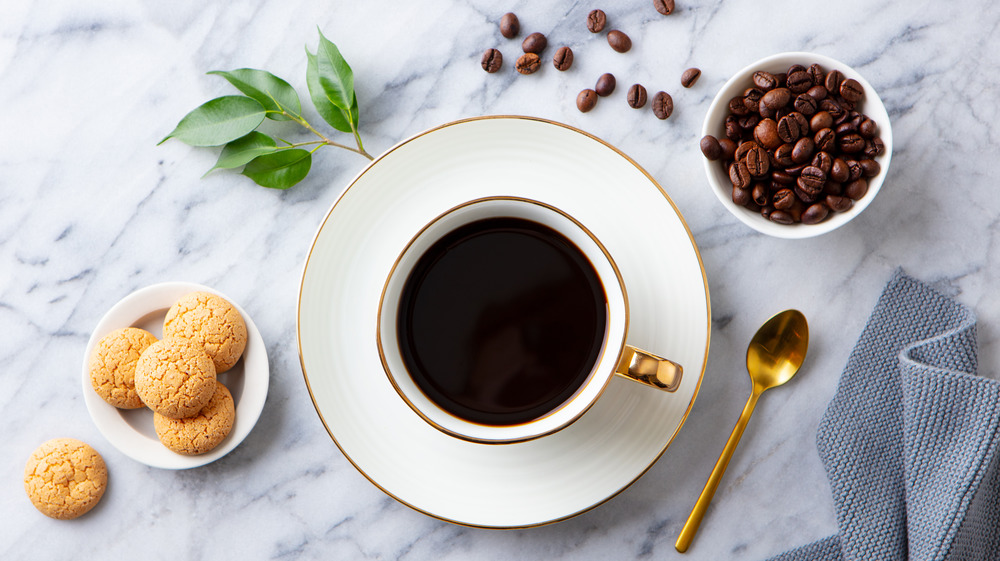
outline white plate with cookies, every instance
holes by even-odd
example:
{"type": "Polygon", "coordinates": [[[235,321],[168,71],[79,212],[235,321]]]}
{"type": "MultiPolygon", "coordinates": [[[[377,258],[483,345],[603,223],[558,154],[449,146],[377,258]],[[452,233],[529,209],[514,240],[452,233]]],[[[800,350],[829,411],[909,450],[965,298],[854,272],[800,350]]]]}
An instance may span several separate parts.
{"type": "MultiPolygon", "coordinates": [[[[269,369],[265,346],[259,331],[248,314],[231,299],[209,287],[187,282],[164,282],[135,291],[118,302],[104,316],[93,331],[84,355],[82,378],[84,401],[95,424],[108,441],[123,454],[146,465],[166,469],[187,469],[211,463],[235,449],[251,431],[262,411],[269,384],[269,369]],[[194,308],[217,305],[227,310],[237,328],[236,334],[226,331],[220,340],[204,344],[209,360],[200,359],[199,368],[212,371],[217,382],[219,395],[205,400],[196,415],[184,414],[184,420],[161,415],[174,413],[157,402],[160,412],[155,412],[141,400],[136,400],[132,382],[124,385],[119,372],[117,381],[102,379],[92,359],[99,354],[117,354],[111,362],[132,373],[139,362],[149,362],[153,357],[142,352],[155,344],[160,347],[169,340],[189,338],[217,315],[212,309],[187,309],[185,317],[172,322],[164,337],[164,319],[186,301],[194,302],[194,308]],[[184,424],[202,423],[198,431],[215,432],[219,437],[208,443],[184,438],[184,424]],[[203,295],[200,306],[192,297],[197,294],[203,295]],[[232,338],[238,342],[234,349],[229,343],[232,338]],[[92,381],[95,374],[103,384],[92,381]]],[[[191,409],[189,397],[163,395],[163,403],[173,407],[182,402],[191,409]]],[[[169,349],[161,349],[161,355],[170,356],[169,349]]],[[[163,368],[173,370],[167,362],[163,368]]]]}

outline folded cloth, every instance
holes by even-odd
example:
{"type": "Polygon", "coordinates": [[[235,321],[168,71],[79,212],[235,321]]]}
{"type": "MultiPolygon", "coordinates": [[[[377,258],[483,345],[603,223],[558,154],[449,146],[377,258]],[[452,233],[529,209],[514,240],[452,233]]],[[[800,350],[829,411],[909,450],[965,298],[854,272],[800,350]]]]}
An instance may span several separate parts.
{"type": "Polygon", "coordinates": [[[883,292],[847,364],[835,394],[817,430],[817,446],[832,488],[839,533],[775,557],[773,561],[826,560],[1000,560],[1000,381],[977,376],[976,319],[972,311],[898,270],[883,292]]]}

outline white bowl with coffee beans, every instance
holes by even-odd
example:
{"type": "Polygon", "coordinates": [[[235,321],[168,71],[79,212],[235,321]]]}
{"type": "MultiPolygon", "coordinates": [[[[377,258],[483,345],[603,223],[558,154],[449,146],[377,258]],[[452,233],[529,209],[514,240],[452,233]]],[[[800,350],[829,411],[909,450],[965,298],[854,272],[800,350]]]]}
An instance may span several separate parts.
{"type": "Polygon", "coordinates": [[[771,56],[748,65],[729,80],[714,98],[704,121],[700,145],[709,182],[718,199],[740,221],[761,233],[782,238],[807,238],[829,232],[849,222],[870,204],[881,188],[888,170],[892,149],[891,125],[885,106],[870,83],[850,66],[826,56],[803,52],[789,52],[771,56]]]}

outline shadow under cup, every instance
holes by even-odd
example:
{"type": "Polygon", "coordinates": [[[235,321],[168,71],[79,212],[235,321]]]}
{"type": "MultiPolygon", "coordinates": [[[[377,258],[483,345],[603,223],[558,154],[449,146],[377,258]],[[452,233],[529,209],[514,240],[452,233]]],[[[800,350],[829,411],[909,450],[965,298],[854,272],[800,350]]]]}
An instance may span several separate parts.
{"type": "Polygon", "coordinates": [[[507,196],[473,200],[446,211],[423,228],[404,249],[389,275],[379,304],[378,345],[384,369],[397,392],[422,419],[447,434],[475,442],[498,443],[523,441],[552,433],[574,422],[595,402],[615,373],[671,392],[680,383],[680,366],[626,345],[628,306],[623,280],[609,253],[585,227],[562,211],[538,201],[507,196]]]}

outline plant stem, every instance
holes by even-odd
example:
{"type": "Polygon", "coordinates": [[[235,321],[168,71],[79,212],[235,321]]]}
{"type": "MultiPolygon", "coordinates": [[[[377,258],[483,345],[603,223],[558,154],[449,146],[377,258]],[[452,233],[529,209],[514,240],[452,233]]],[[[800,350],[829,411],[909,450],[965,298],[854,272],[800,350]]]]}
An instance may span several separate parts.
{"type": "Polygon", "coordinates": [[[282,113],[320,138],[321,143],[327,145],[347,150],[363,156],[371,160],[375,160],[372,156],[364,150],[358,133],[355,129],[354,134],[357,144],[357,148],[352,147],[332,141],[317,130],[301,116],[293,115],[282,110],[282,113]]]}

